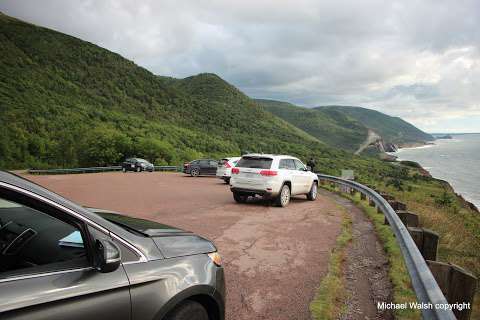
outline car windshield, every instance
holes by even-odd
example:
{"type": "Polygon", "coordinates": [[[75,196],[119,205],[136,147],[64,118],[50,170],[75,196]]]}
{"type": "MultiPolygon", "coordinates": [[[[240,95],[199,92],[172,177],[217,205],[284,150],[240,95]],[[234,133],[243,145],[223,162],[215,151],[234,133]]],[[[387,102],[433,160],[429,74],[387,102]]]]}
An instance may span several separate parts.
{"type": "Polygon", "coordinates": [[[236,166],[237,167],[249,168],[264,169],[269,169],[271,168],[272,160],[271,158],[261,157],[242,157],[238,162],[236,166]]]}

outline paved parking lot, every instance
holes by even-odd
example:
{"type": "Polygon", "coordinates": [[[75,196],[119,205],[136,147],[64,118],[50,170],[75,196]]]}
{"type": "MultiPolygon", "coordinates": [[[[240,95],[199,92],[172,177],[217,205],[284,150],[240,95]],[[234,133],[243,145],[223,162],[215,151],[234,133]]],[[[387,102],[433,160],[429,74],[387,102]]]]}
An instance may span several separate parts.
{"type": "Polygon", "coordinates": [[[235,204],[227,185],[213,177],[194,178],[175,173],[111,173],[41,176],[27,176],[32,180],[83,205],[120,211],[134,216],[147,218],[193,231],[214,241],[223,257],[227,282],[227,319],[276,319],[310,319],[309,304],[322,277],[327,271],[329,253],[340,230],[342,210],[332,199],[319,194],[317,201],[307,201],[304,196],[295,198],[287,208],[272,207],[261,201],[252,201],[246,204],[235,204]]]}

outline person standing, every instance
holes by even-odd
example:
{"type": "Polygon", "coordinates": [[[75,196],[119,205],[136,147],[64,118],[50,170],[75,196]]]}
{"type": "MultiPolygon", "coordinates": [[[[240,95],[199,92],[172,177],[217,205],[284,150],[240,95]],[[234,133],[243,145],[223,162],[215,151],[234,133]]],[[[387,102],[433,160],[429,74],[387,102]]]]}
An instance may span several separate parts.
{"type": "Polygon", "coordinates": [[[307,161],[307,166],[309,166],[310,167],[312,172],[316,172],[314,171],[316,163],[314,158],[312,157],[311,156],[310,160],[307,161]]]}

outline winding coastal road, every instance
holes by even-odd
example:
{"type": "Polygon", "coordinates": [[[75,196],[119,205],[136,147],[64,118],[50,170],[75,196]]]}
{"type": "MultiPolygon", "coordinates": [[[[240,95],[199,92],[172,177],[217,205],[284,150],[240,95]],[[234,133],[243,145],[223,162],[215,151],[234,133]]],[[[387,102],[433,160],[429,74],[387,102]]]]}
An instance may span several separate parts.
{"type": "Polygon", "coordinates": [[[287,208],[274,208],[259,200],[253,200],[246,204],[235,203],[227,185],[220,180],[212,177],[193,178],[175,173],[127,173],[112,172],[93,174],[39,176],[27,176],[32,180],[66,197],[86,206],[109,209],[169,224],[195,232],[214,241],[223,257],[227,286],[227,320],[268,319],[282,320],[291,319],[302,320],[311,318],[309,305],[323,276],[327,273],[329,257],[339,233],[345,207],[326,193],[321,193],[317,201],[311,202],[302,197],[294,198],[287,208]]]}
{"type": "MultiPolygon", "coordinates": [[[[365,149],[369,146],[377,142],[378,141],[382,140],[381,136],[380,136],[374,131],[372,129],[368,129],[367,137],[360,147],[359,148],[355,153],[355,154],[359,154],[365,149]]],[[[383,149],[383,144],[382,147],[383,149]]],[[[385,150],[380,150],[383,151],[385,150]]]]}

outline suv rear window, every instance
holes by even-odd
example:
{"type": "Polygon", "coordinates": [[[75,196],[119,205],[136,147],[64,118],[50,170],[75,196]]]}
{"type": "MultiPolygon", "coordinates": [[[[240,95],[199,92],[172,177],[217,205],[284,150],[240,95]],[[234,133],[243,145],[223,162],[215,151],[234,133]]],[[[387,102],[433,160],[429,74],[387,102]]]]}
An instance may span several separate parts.
{"type": "Polygon", "coordinates": [[[255,157],[242,157],[238,162],[236,166],[237,167],[249,168],[264,169],[270,169],[273,160],[271,158],[255,157]]]}

